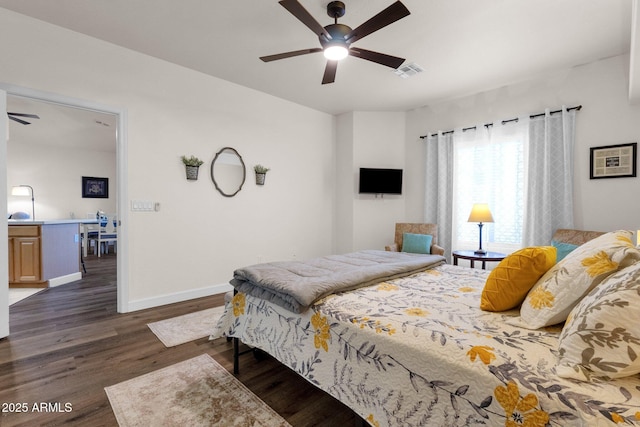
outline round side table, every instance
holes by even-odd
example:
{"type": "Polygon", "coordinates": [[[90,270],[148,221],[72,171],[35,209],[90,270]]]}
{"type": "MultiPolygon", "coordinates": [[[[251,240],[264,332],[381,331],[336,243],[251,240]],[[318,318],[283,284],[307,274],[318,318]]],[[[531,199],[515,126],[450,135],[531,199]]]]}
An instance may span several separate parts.
{"type": "Polygon", "coordinates": [[[507,256],[504,253],[492,252],[489,251],[483,254],[479,254],[472,250],[461,250],[452,252],[453,260],[453,265],[458,265],[458,259],[465,259],[470,261],[470,267],[473,268],[475,267],[475,261],[482,261],[482,269],[486,269],[486,262],[498,262],[503,260],[507,256]]]}

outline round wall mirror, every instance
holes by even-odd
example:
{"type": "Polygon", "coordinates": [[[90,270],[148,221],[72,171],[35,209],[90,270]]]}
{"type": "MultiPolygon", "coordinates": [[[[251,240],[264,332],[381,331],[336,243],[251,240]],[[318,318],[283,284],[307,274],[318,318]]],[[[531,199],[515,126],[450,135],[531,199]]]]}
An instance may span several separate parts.
{"type": "Polygon", "coordinates": [[[242,158],[236,150],[230,147],[225,147],[217,153],[211,165],[211,178],[217,190],[225,197],[233,197],[240,191],[245,180],[246,172],[245,165],[242,158]]]}

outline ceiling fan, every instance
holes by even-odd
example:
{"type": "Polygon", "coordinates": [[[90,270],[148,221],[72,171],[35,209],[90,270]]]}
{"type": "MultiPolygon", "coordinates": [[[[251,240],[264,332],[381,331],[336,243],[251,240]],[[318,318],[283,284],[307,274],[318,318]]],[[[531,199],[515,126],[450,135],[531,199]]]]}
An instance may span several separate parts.
{"type": "Polygon", "coordinates": [[[335,23],[322,27],[297,0],[282,0],[278,2],[293,15],[315,33],[319,38],[321,48],[312,48],[260,57],[261,61],[268,62],[316,52],[324,52],[327,62],[323,78],[322,84],[334,83],[338,61],[349,55],[370,61],[396,69],[403,63],[406,59],[351,46],[356,41],[409,15],[409,11],[399,0],[394,3],[353,30],[347,25],[337,23],[339,18],[345,15],[345,4],[340,1],[331,1],[327,6],[327,14],[333,19],[335,23]]]}
{"type": "Polygon", "coordinates": [[[16,117],[22,117],[35,119],[39,119],[40,117],[34,114],[21,113],[7,112],[8,118],[24,125],[28,125],[32,123],[18,118],[16,117]]]}

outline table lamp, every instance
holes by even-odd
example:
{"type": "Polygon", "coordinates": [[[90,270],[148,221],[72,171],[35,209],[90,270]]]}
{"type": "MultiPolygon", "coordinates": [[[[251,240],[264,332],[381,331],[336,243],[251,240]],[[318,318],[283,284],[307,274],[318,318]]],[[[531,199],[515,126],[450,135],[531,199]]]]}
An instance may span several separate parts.
{"type": "Polygon", "coordinates": [[[29,185],[20,185],[12,187],[12,196],[31,196],[32,206],[32,220],[36,221],[35,220],[35,212],[34,193],[33,188],[29,185]]]}
{"type": "Polygon", "coordinates": [[[478,203],[473,205],[471,212],[469,216],[468,222],[478,222],[479,230],[479,247],[474,254],[483,255],[487,253],[482,247],[482,231],[483,223],[488,222],[494,222],[492,214],[487,203],[478,203]]]}

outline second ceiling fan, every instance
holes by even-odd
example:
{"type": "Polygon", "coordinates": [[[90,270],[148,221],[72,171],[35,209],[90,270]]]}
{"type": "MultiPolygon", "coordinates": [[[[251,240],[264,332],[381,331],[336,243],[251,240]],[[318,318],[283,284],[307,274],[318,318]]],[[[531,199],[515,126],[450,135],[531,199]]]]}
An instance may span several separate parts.
{"type": "Polygon", "coordinates": [[[410,14],[409,10],[399,1],[397,1],[353,30],[347,25],[337,23],[339,18],[345,15],[345,4],[340,1],[332,1],[327,6],[327,14],[334,19],[334,23],[323,27],[313,17],[297,0],[280,0],[280,4],[318,36],[321,47],[300,50],[260,57],[261,61],[268,62],[316,52],[323,52],[327,60],[322,84],[334,83],[336,74],[338,61],[348,55],[367,60],[396,69],[403,63],[405,59],[352,46],[354,42],[410,14]]]}
{"type": "Polygon", "coordinates": [[[16,122],[20,123],[24,125],[28,125],[32,123],[27,121],[17,118],[19,117],[37,119],[41,118],[40,117],[34,114],[23,113],[7,112],[8,118],[16,122]]]}

